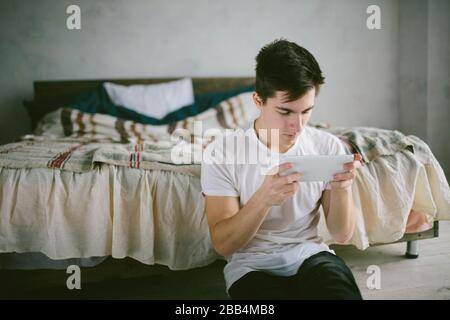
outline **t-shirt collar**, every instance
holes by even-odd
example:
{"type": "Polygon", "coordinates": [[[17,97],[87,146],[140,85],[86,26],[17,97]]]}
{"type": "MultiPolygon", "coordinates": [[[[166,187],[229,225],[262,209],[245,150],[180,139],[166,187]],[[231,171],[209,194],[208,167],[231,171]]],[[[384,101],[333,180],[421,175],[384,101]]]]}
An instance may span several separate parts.
{"type": "Polygon", "coordinates": [[[257,142],[261,148],[265,151],[272,153],[278,154],[283,156],[287,155],[291,155],[295,154],[297,149],[298,149],[300,142],[300,138],[303,134],[305,130],[297,137],[295,142],[287,151],[283,153],[279,153],[271,150],[259,139],[257,134],[256,133],[255,125],[256,119],[255,119],[252,124],[250,130],[251,128],[251,135],[255,140],[256,138],[257,142]]]}

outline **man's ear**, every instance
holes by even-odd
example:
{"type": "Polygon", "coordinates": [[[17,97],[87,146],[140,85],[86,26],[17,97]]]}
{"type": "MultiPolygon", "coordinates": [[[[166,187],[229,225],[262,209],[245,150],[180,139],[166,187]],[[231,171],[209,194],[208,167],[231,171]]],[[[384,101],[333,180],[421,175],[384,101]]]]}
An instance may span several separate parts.
{"type": "Polygon", "coordinates": [[[255,91],[254,93],[253,91],[252,97],[255,104],[257,108],[260,108],[264,106],[264,104],[262,100],[255,91]]]}

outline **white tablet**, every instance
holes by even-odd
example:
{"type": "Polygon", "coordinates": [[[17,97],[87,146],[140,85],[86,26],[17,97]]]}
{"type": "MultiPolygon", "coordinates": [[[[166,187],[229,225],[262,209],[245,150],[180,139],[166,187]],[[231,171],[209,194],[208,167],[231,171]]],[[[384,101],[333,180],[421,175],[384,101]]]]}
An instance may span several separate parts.
{"type": "Polygon", "coordinates": [[[298,172],[303,173],[299,181],[325,181],[327,182],[333,180],[334,174],[344,172],[344,164],[348,163],[353,161],[354,157],[353,155],[306,155],[304,156],[282,156],[280,160],[280,164],[288,162],[293,163],[293,168],[290,169],[280,174],[280,175],[284,176],[294,172],[298,172]]]}

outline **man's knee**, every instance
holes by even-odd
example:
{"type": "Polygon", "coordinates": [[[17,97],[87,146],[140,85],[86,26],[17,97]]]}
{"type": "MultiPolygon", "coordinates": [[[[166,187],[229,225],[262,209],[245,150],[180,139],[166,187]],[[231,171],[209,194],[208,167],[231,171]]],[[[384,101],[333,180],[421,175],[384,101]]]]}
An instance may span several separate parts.
{"type": "Polygon", "coordinates": [[[318,285],[323,287],[324,292],[327,293],[327,289],[329,298],[348,299],[362,299],[361,294],[354,277],[349,267],[345,263],[337,261],[333,262],[332,261],[317,266],[317,275],[318,285]]]}
{"type": "Polygon", "coordinates": [[[299,270],[299,273],[296,277],[298,284],[306,288],[306,295],[311,298],[316,299],[362,299],[361,294],[353,275],[350,269],[341,258],[331,254],[321,254],[316,260],[309,263],[304,270],[299,270]]]}

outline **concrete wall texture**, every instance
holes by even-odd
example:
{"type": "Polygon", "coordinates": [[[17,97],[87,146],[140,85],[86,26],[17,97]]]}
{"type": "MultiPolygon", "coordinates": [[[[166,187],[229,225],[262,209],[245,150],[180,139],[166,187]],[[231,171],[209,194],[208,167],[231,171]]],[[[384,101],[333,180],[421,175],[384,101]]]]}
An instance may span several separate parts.
{"type": "Polygon", "coordinates": [[[30,132],[30,122],[22,105],[23,99],[32,99],[32,82],[38,80],[120,78],[254,76],[254,59],[260,47],[281,36],[302,45],[313,53],[321,66],[327,81],[319,96],[312,120],[338,126],[368,126],[398,130],[419,136],[428,143],[448,175],[450,171],[450,150],[447,146],[450,134],[450,43],[449,2],[445,0],[341,1],[323,0],[319,1],[225,0],[214,1],[200,0],[151,0],[95,0],[41,0],[37,1],[15,0],[1,0],[0,6],[0,144],[12,141],[18,136],[30,132]],[[66,7],[76,3],[81,9],[81,30],[68,30],[66,26],[66,7]],[[365,24],[369,14],[365,11],[369,5],[379,5],[381,12],[381,30],[369,30],[365,24]]]}

